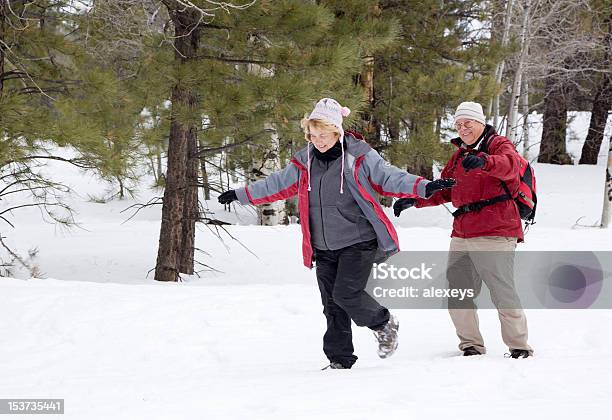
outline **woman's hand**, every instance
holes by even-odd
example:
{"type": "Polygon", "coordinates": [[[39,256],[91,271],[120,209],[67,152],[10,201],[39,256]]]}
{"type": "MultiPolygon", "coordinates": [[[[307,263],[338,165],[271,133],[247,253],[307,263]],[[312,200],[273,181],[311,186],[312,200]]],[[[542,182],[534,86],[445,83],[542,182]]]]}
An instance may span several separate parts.
{"type": "Polygon", "coordinates": [[[452,178],[445,179],[438,179],[427,184],[425,190],[425,197],[428,198],[435,192],[439,190],[451,188],[456,184],[456,180],[452,178]]]}
{"type": "Polygon", "coordinates": [[[397,217],[399,217],[401,212],[406,209],[412,207],[417,204],[417,200],[414,198],[401,198],[396,201],[393,206],[394,214],[397,217]]]}
{"type": "Polygon", "coordinates": [[[219,203],[224,204],[229,204],[234,201],[238,199],[235,190],[229,190],[227,191],[222,193],[218,198],[219,203]]]}

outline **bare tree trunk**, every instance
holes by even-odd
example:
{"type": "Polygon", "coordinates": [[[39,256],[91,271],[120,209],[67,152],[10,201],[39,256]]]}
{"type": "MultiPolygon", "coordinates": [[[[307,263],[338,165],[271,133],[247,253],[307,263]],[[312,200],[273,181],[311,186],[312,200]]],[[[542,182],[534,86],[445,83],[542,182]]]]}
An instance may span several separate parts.
{"type": "MultiPolygon", "coordinates": [[[[604,73],[601,83],[594,96],[590,122],[589,130],[584,144],[579,162],[581,164],[597,164],[598,155],[604,137],[604,133],[608,117],[608,112],[612,107],[612,75],[609,73],[604,73]]],[[[612,16],[608,20],[608,31],[606,37],[608,48],[604,58],[604,64],[612,62],[612,16]]]]}
{"type": "MultiPolygon", "coordinates": [[[[508,43],[513,4],[513,0],[508,0],[506,6],[506,7],[503,36],[502,34],[501,48],[506,48],[508,43]]],[[[493,121],[493,125],[496,130],[500,129],[498,126],[499,122],[500,100],[500,95],[498,92],[493,99],[492,107],[493,121]]],[[[497,86],[501,85],[505,66],[505,60],[502,60],[496,67],[496,71],[495,73],[497,86]]]]}
{"type": "Polygon", "coordinates": [[[524,79],[523,83],[521,99],[521,111],[523,115],[522,135],[523,147],[523,157],[528,160],[529,149],[530,145],[529,134],[530,125],[529,124],[529,86],[528,82],[524,79]]]}
{"type": "MultiPolygon", "coordinates": [[[[184,121],[179,117],[180,113],[178,109],[192,109],[196,106],[197,100],[193,90],[178,83],[173,89],[171,99],[173,108],[172,113],[168,152],[168,161],[165,188],[163,200],[162,213],[158,253],[155,271],[155,279],[161,281],[177,281],[179,277],[183,228],[182,221],[184,216],[187,175],[188,155],[194,131],[198,127],[192,122],[184,121]]],[[[199,14],[191,9],[168,8],[175,27],[175,35],[174,44],[176,61],[183,63],[195,56],[200,35],[198,29],[193,27],[199,23],[199,14]]]]}
{"type": "Polygon", "coordinates": [[[521,30],[521,51],[515,72],[512,90],[510,94],[510,102],[508,110],[508,120],[506,128],[506,136],[512,143],[516,142],[518,127],[518,112],[521,95],[523,65],[526,60],[529,46],[527,39],[527,33],[529,21],[530,5],[530,0],[525,0],[525,4],[523,8],[523,16],[521,30]]]}
{"type": "Polygon", "coordinates": [[[567,106],[566,90],[564,82],[550,76],[546,82],[546,89],[545,106],[543,118],[543,130],[538,159],[538,162],[544,163],[563,164],[571,164],[571,160],[566,150],[567,106]]]}
{"type": "Polygon", "coordinates": [[[588,133],[582,149],[581,157],[579,161],[580,164],[597,164],[598,155],[603,141],[605,129],[608,117],[608,111],[612,106],[612,88],[611,77],[608,75],[604,75],[604,80],[601,87],[595,94],[588,133]]]}

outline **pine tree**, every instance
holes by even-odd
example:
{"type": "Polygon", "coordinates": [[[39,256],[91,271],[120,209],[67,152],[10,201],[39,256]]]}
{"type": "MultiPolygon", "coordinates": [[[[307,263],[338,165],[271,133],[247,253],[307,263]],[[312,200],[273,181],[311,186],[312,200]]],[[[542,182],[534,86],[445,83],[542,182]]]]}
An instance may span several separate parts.
{"type": "Polygon", "coordinates": [[[95,172],[107,179],[123,180],[132,176],[126,168],[129,164],[131,134],[130,125],[125,116],[135,111],[125,99],[117,79],[105,70],[96,71],[99,63],[94,63],[79,38],[81,12],[74,10],[70,1],[49,1],[39,0],[30,2],[2,0],[0,6],[0,172],[4,185],[3,194],[14,194],[18,189],[22,194],[10,195],[21,200],[10,208],[37,206],[53,221],[67,225],[73,223],[71,209],[56,197],[69,189],[40,173],[40,168],[51,159],[64,161],[95,172]],[[58,147],[72,147],[76,152],[74,157],[66,158],[54,154],[58,147]],[[91,101],[90,94],[97,96],[100,88],[107,88],[108,101],[91,101]],[[106,118],[109,112],[115,112],[114,118],[106,118]]]}
{"type": "MultiPolygon", "coordinates": [[[[201,183],[194,181],[194,166],[187,170],[187,160],[226,150],[234,168],[247,168],[251,157],[243,146],[250,145],[264,150],[270,147],[271,138],[265,126],[272,124],[278,133],[280,150],[284,150],[288,144],[303,142],[298,122],[317,99],[326,96],[353,98],[349,103],[359,104],[359,90],[349,77],[360,72],[359,44],[354,40],[329,37],[334,17],[326,7],[296,1],[259,2],[245,9],[217,15],[212,23],[200,18],[205,2],[194,2],[194,7],[178,7],[179,3],[165,2],[174,33],[146,34],[139,60],[149,60],[146,68],[140,68],[138,85],[145,86],[148,79],[161,79],[156,88],[161,96],[151,95],[146,107],[151,110],[163,100],[162,85],[166,90],[166,97],[171,99],[168,172],[166,176],[156,280],[177,280],[179,272],[188,272],[188,268],[180,265],[182,252],[194,249],[185,240],[184,221],[199,220],[201,216],[184,213],[186,208],[193,209],[194,204],[185,204],[185,192],[201,183]],[[167,51],[154,55],[146,51],[156,45],[163,45],[167,51]],[[268,78],[251,71],[254,64],[271,73],[268,78]],[[196,144],[195,154],[187,154],[189,144],[196,144]]],[[[186,236],[193,237],[188,230],[186,236]]]]}
{"type": "Polygon", "coordinates": [[[480,1],[453,1],[441,2],[433,0],[429,1],[381,1],[384,16],[398,18],[402,27],[397,47],[388,49],[376,59],[377,74],[375,81],[377,100],[376,114],[389,156],[392,162],[413,172],[432,178],[432,160],[446,160],[449,151],[440,143],[443,128],[442,124],[447,112],[452,111],[461,100],[474,100],[486,103],[495,89],[491,68],[498,56],[490,47],[489,40],[472,28],[473,23],[484,16],[480,1]]]}

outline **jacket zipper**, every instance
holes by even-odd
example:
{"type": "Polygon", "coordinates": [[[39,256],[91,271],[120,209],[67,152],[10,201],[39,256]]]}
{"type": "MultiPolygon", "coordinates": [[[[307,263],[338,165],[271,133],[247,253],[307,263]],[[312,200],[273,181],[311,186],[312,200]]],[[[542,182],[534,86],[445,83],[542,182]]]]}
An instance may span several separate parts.
{"type": "Polygon", "coordinates": [[[327,249],[329,249],[325,236],[325,232],[323,216],[322,195],[322,181],[324,176],[329,168],[329,162],[325,161],[326,166],[326,170],[322,175],[320,179],[319,186],[319,197],[320,205],[321,221],[322,235],[324,244],[327,249]]]}

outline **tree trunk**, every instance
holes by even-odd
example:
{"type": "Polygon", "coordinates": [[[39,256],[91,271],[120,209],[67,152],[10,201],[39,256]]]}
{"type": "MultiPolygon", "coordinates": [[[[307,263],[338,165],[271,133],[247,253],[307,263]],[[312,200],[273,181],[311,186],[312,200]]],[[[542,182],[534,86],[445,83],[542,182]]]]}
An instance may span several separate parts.
{"type": "Polygon", "coordinates": [[[162,162],[162,151],[160,150],[156,157],[157,163],[157,173],[156,186],[160,186],[164,185],[165,179],[165,174],[163,173],[162,162]]]}
{"type": "Polygon", "coordinates": [[[530,145],[529,134],[530,125],[529,124],[529,86],[528,82],[524,79],[523,83],[521,99],[521,111],[523,115],[522,133],[523,151],[523,157],[528,160],[529,149],[530,145]]]}
{"type": "MultiPolygon", "coordinates": [[[[265,127],[266,131],[271,134],[270,150],[263,157],[260,167],[260,179],[266,178],[274,172],[281,169],[280,154],[280,145],[277,131],[272,124],[266,122],[265,127]]],[[[277,201],[257,206],[258,214],[259,224],[263,226],[275,226],[282,222],[285,218],[285,214],[284,210],[285,204],[283,201],[277,201]]]]}
{"type": "Polygon", "coordinates": [[[604,199],[604,203],[602,212],[602,216],[601,227],[606,229],[609,225],[610,215],[610,210],[612,206],[612,136],[609,141],[608,160],[607,164],[606,177],[606,182],[604,192],[605,192],[604,199]]]}
{"type": "Polygon", "coordinates": [[[518,118],[519,104],[521,96],[521,92],[523,71],[523,65],[527,58],[529,46],[527,38],[530,8],[530,0],[525,0],[525,4],[523,8],[523,17],[521,29],[521,52],[516,67],[512,89],[510,96],[510,102],[508,110],[508,120],[506,128],[506,136],[512,143],[516,143],[516,141],[518,130],[518,118]]]}
{"type": "MultiPolygon", "coordinates": [[[[161,281],[177,281],[179,277],[183,240],[182,236],[183,230],[182,222],[185,210],[186,183],[187,179],[188,152],[191,147],[189,142],[194,140],[193,134],[198,127],[194,122],[184,121],[180,116],[179,109],[193,109],[196,105],[196,98],[192,89],[179,82],[174,87],[172,93],[172,111],[170,133],[168,149],[168,160],[162,211],[162,217],[157,260],[155,270],[155,279],[161,281]]],[[[174,41],[175,55],[175,61],[180,65],[195,56],[199,37],[199,31],[193,27],[198,24],[199,15],[191,9],[168,8],[175,27],[175,37],[174,41]]]]}
{"type": "MultiPolygon", "coordinates": [[[[589,130],[583,147],[579,164],[597,164],[598,154],[602,144],[609,111],[612,107],[612,76],[608,73],[604,73],[603,78],[599,87],[595,94],[593,101],[589,130]]],[[[608,32],[606,38],[608,49],[604,59],[604,64],[612,62],[612,16],[608,20],[608,32]]]]}
{"type": "Polygon", "coordinates": [[[206,200],[210,200],[210,189],[209,180],[207,172],[205,157],[201,155],[200,160],[200,167],[202,174],[202,182],[203,186],[204,198],[206,200]]]}
{"type": "MultiPolygon", "coordinates": [[[[509,34],[512,12],[513,0],[508,0],[506,6],[504,29],[502,37],[501,46],[503,49],[507,46],[509,38],[509,34]]],[[[498,92],[495,96],[492,102],[493,125],[496,130],[500,130],[499,123],[499,112],[500,108],[499,104],[500,100],[500,95],[498,92]]],[[[499,89],[503,79],[503,74],[505,66],[505,60],[502,60],[496,67],[496,82],[499,89]]]]}
{"type": "MultiPolygon", "coordinates": [[[[4,44],[0,44],[0,99],[3,95],[4,79],[4,69],[5,61],[4,44]]],[[[5,0],[0,0],[0,40],[4,40],[5,26],[5,0]]]]}
{"type": "Polygon", "coordinates": [[[195,235],[195,226],[199,215],[198,202],[198,162],[197,151],[198,147],[197,140],[197,127],[192,127],[187,138],[188,143],[186,180],[184,202],[182,225],[182,232],[179,263],[179,272],[187,274],[194,274],[195,235]]]}
{"type": "Polygon", "coordinates": [[[567,106],[566,89],[562,82],[553,78],[548,78],[546,82],[546,89],[545,106],[543,118],[543,130],[538,159],[538,162],[544,163],[563,164],[571,164],[571,160],[566,151],[567,106]]]}
{"type": "Polygon", "coordinates": [[[380,136],[377,123],[374,116],[375,97],[374,86],[374,66],[375,62],[373,56],[366,56],[363,60],[363,69],[359,77],[359,81],[364,91],[364,97],[368,105],[368,107],[366,111],[362,113],[363,127],[363,134],[367,142],[376,149],[381,146],[380,136]]]}
{"type": "Polygon", "coordinates": [[[612,77],[606,74],[600,88],[595,94],[588,133],[582,149],[581,157],[579,161],[580,164],[597,164],[598,155],[602,144],[609,111],[612,106],[612,77]]]}

